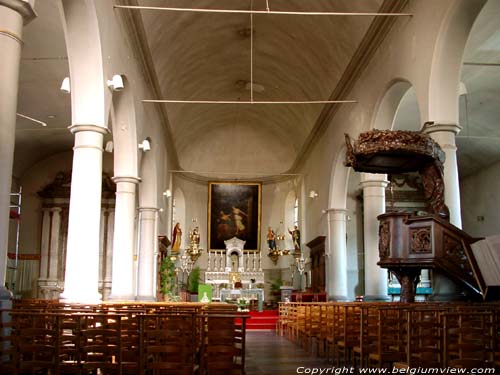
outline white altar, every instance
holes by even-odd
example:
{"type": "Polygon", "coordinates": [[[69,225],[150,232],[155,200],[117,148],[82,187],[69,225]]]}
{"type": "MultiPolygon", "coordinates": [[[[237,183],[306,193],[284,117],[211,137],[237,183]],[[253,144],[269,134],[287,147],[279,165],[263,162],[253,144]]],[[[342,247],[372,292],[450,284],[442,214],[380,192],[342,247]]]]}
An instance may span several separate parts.
{"type": "Polygon", "coordinates": [[[231,299],[238,300],[236,299],[243,298],[249,300],[247,301],[253,300],[257,300],[257,310],[262,313],[263,309],[264,295],[264,290],[259,288],[253,289],[220,289],[220,298],[221,302],[231,299]]]}
{"type": "Polygon", "coordinates": [[[245,241],[234,237],[224,242],[227,250],[213,251],[208,251],[208,262],[207,269],[205,273],[205,283],[213,285],[213,299],[221,299],[220,291],[223,287],[230,288],[234,288],[235,281],[240,282],[242,289],[250,289],[254,288],[256,284],[264,284],[264,275],[261,264],[261,254],[255,251],[243,251],[245,241]],[[236,276],[239,280],[234,280],[236,276]]]}

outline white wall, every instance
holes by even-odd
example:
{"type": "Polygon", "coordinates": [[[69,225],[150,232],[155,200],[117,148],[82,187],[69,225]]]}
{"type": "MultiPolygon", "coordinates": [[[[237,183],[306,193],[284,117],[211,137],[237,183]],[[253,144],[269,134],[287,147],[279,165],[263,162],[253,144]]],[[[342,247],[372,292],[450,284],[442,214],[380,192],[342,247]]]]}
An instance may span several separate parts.
{"type": "MultiPolygon", "coordinates": [[[[23,188],[22,215],[20,230],[20,253],[27,254],[40,254],[41,221],[42,217],[41,206],[42,202],[37,193],[53,181],[58,172],[71,172],[73,152],[64,152],[52,156],[40,161],[31,167],[20,179],[20,183],[23,188]]],[[[103,162],[103,172],[112,175],[112,156],[105,152],[103,162]]]]}
{"type": "Polygon", "coordinates": [[[465,232],[474,237],[482,237],[500,234],[500,228],[498,224],[500,220],[500,183],[499,174],[500,176],[500,161],[491,166],[480,171],[476,174],[463,179],[460,182],[463,228],[465,232]]]}

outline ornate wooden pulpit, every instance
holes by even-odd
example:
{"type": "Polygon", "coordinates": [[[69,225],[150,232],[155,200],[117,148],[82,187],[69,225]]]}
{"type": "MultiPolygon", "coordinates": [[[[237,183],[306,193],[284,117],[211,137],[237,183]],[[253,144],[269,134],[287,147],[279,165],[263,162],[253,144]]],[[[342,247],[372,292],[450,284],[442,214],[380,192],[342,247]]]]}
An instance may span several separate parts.
{"type": "Polygon", "coordinates": [[[373,130],[361,134],[353,144],[346,134],[347,151],[345,164],[360,172],[377,173],[398,173],[419,172],[423,182],[424,194],[428,203],[427,215],[422,215],[398,212],[379,215],[379,266],[388,269],[395,274],[401,285],[400,302],[413,302],[421,269],[436,269],[444,273],[455,281],[464,285],[471,293],[485,296],[486,287],[473,253],[470,244],[478,240],[471,237],[460,229],[449,223],[449,212],[444,202],[443,164],[445,156],[439,145],[426,134],[407,131],[388,131],[373,130]]]}

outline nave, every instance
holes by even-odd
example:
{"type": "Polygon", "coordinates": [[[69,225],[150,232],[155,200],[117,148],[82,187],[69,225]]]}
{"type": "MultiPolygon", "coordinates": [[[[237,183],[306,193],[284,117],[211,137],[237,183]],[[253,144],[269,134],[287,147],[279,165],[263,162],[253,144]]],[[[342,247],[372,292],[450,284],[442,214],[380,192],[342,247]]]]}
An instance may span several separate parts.
{"type": "Polygon", "coordinates": [[[246,336],[246,375],[282,375],[295,374],[303,368],[323,368],[332,367],[324,359],[316,357],[299,346],[282,336],[277,335],[274,331],[261,330],[259,331],[247,331],[246,336]]]}

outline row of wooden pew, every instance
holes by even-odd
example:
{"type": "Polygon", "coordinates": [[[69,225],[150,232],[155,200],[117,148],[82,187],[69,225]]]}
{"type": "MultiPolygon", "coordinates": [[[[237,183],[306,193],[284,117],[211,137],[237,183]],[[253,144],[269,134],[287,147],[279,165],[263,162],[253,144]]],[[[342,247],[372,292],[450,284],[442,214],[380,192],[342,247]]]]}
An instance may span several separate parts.
{"type": "Polygon", "coordinates": [[[326,357],[338,365],[361,367],[441,368],[446,367],[485,368],[500,368],[500,304],[415,303],[411,304],[376,302],[327,302],[325,303],[280,303],[277,332],[302,346],[313,354],[326,357]]]}
{"type": "Polygon", "coordinates": [[[247,316],[235,311],[236,306],[222,303],[205,304],[191,303],[157,303],[81,305],[44,301],[16,301],[11,309],[1,311],[0,342],[0,374],[116,374],[219,375],[243,374],[245,363],[245,328],[247,316]]]}

